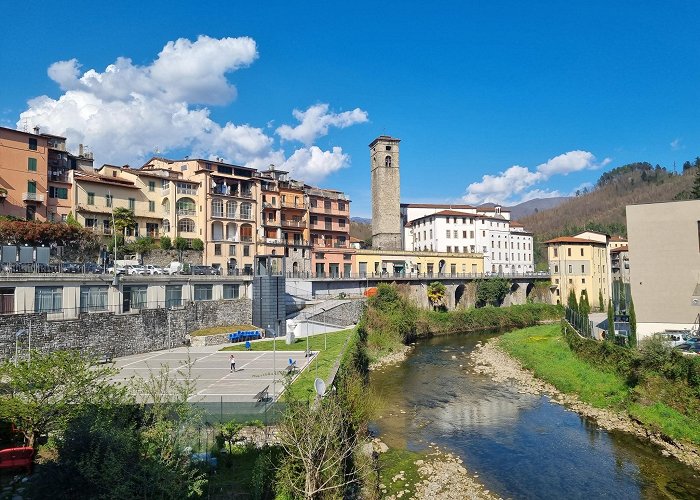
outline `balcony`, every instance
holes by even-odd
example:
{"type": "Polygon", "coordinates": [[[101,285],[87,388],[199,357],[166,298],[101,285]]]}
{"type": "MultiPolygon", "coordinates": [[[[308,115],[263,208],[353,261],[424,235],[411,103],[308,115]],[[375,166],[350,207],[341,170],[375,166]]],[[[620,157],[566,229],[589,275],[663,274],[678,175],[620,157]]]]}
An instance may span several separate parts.
{"type": "Polygon", "coordinates": [[[258,242],[262,244],[273,245],[285,245],[286,241],[281,239],[269,238],[260,238],[258,242]]]}
{"type": "Polygon", "coordinates": [[[58,182],[62,182],[66,183],[69,182],[68,175],[67,173],[59,171],[50,171],[49,174],[49,181],[58,182]]]}
{"type": "Polygon", "coordinates": [[[278,208],[276,205],[268,202],[263,202],[263,208],[266,209],[274,209],[278,208]]]}
{"type": "Polygon", "coordinates": [[[240,193],[240,197],[249,199],[253,199],[253,195],[252,191],[244,191],[240,193]]]}
{"type": "Polygon", "coordinates": [[[252,236],[241,236],[240,239],[241,242],[246,243],[251,243],[253,240],[252,236]]]}
{"type": "Polygon", "coordinates": [[[170,195],[171,191],[171,187],[161,188],[161,195],[162,197],[166,197],[170,195]]]}
{"type": "Polygon", "coordinates": [[[284,227],[298,228],[302,228],[302,229],[306,227],[306,225],[304,221],[289,220],[282,220],[280,224],[284,227]]]}
{"type": "Polygon", "coordinates": [[[26,192],[22,194],[22,200],[26,202],[27,201],[42,203],[44,202],[45,198],[43,194],[28,192],[26,192]]]}
{"type": "Polygon", "coordinates": [[[308,206],[308,204],[304,203],[283,202],[281,202],[281,204],[282,208],[299,209],[305,210],[308,206]]]}
{"type": "Polygon", "coordinates": [[[195,216],[196,214],[196,210],[194,209],[187,209],[181,208],[183,209],[177,209],[176,213],[178,217],[179,216],[195,216]]]}

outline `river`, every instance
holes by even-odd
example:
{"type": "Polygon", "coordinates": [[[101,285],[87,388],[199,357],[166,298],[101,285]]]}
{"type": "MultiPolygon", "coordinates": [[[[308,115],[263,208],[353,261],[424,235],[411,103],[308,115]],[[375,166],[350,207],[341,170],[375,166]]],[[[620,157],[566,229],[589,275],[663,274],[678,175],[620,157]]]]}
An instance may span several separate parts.
{"type": "Polygon", "coordinates": [[[611,432],[599,429],[594,422],[569,411],[545,397],[519,393],[513,383],[495,383],[487,376],[473,373],[468,355],[477,343],[493,336],[472,334],[439,337],[419,342],[404,363],[371,373],[371,386],[381,397],[383,407],[372,428],[389,447],[423,452],[432,443],[461,457],[469,472],[479,474],[479,480],[489,489],[505,498],[523,499],[576,498],[655,499],[660,498],[700,499],[700,473],[671,458],[663,457],[655,446],[620,432],[611,432]]]}

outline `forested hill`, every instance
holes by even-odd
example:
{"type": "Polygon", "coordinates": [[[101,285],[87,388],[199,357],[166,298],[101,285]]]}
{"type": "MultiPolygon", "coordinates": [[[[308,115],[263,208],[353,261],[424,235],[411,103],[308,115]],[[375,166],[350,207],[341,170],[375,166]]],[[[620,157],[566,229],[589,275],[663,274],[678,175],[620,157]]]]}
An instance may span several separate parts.
{"type": "Polygon", "coordinates": [[[537,240],[542,241],[556,236],[572,234],[585,228],[605,232],[612,235],[626,235],[625,205],[689,199],[700,161],[698,157],[693,165],[689,162],[684,163],[682,175],[671,172],[660,166],[653,166],[648,163],[635,163],[618,167],[601,175],[593,190],[585,190],[576,196],[554,208],[540,211],[520,220],[528,230],[533,231],[537,240]]]}

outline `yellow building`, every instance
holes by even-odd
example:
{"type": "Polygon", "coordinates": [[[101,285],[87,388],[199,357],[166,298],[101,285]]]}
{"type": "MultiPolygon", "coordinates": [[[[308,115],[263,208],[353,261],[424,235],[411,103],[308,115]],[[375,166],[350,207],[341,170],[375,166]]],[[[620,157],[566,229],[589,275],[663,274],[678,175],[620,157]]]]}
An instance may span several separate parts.
{"type": "Polygon", "coordinates": [[[565,304],[572,289],[579,301],[583,289],[587,294],[590,305],[594,308],[599,307],[599,292],[602,293],[605,307],[610,296],[610,282],[609,237],[604,234],[588,231],[572,237],[560,237],[544,242],[547,247],[547,253],[551,278],[551,300],[553,304],[565,304]]]}
{"type": "Polygon", "coordinates": [[[433,275],[437,276],[441,275],[452,276],[471,274],[480,274],[484,272],[483,260],[483,254],[459,253],[418,252],[395,250],[373,250],[361,249],[356,251],[353,262],[353,273],[360,276],[368,276],[384,274],[395,275],[433,275]]]}

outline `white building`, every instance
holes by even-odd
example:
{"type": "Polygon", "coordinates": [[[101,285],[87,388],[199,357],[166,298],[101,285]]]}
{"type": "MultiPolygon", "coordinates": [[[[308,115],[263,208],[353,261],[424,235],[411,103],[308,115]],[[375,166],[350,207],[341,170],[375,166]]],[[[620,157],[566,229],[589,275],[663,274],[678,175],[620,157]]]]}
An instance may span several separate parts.
{"type": "Polygon", "coordinates": [[[510,221],[510,212],[499,207],[474,207],[465,205],[401,204],[401,211],[404,224],[404,250],[468,253],[482,253],[484,257],[484,271],[489,272],[521,273],[534,271],[533,244],[533,236],[519,223],[510,221]]]}

